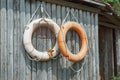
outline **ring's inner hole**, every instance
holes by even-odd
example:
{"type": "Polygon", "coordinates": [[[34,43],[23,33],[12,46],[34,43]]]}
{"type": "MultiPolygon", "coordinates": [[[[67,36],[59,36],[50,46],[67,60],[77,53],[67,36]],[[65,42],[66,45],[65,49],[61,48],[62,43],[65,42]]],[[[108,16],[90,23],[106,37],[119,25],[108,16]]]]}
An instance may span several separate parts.
{"type": "Polygon", "coordinates": [[[47,27],[49,26],[43,25],[39,26],[34,32],[32,38],[32,43],[36,50],[37,49],[39,51],[48,51],[48,50],[53,48],[55,44],[56,40],[56,38],[54,32],[50,29],[47,27]]]}
{"type": "Polygon", "coordinates": [[[81,40],[77,32],[73,30],[70,29],[67,33],[66,38],[66,43],[69,50],[70,51],[74,54],[78,53],[80,51],[81,45],[81,40]]]}

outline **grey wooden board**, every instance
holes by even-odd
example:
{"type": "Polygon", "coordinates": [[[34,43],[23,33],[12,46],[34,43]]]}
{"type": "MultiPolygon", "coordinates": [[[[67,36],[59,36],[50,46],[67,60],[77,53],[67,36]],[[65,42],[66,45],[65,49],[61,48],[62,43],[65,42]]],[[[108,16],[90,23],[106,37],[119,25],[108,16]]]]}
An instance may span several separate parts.
{"type": "MultiPolygon", "coordinates": [[[[42,70],[41,67],[42,63],[41,62],[37,62],[37,67],[36,76],[36,80],[40,80],[42,76],[41,74],[42,70]]],[[[37,37],[37,45],[36,43],[37,47],[37,50],[41,51],[41,45],[40,47],[41,43],[41,38],[40,40],[41,35],[39,35],[37,37]]],[[[41,18],[41,13],[40,9],[39,9],[36,14],[37,16],[37,18],[41,18]]],[[[41,32],[41,28],[40,28],[36,31],[37,33],[38,34],[42,33],[41,32]]],[[[37,7],[42,3],[39,1],[38,0],[36,6],[37,4],[37,7]]]]}
{"type": "MultiPolygon", "coordinates": [[[[31,66],[32,64],[31,63],[32,61],[28,58],[27,53],[26,51],[25,55],[26,53],[25,60],[26,64],[25,68],[26,72],[25,71],[26,77],[25,78],[26,80],[30,80],[32,75],[31,72],[32,72],[31,69],[32,69],[31,66]]],[[[27,1],[25,3],[25,14],[26,14],[25,18],[25,22],[26,24],[24,25],[27,25],[27,24],[30,19],[30,3],[31,2],[27,1]]],[[[25,26],[25,27],[26,27],[27,26],[25,26]]]]}
{"type": "Polygon", "coordinates": [[[120,41],[120,30],[115,29],[115,36],[116,34],[115,40],[116,52],[117,64],[116,62],[117,68],[117,73],[120,72],[120,43],[119,45],[120,41]]]}
{"type": "MultiPolygon", "coordinates": [[[[0,52],[1,50],[0,59],[0,80],[9,80],[7,79],[14,80],[94,80],[98,79],[99,75],[98,50],[98,33],[98,25],[97,14],[90,12],[77,9],[54,4],[43,2],[36,0],[11,0],[13,1],[7,0],[1,0],[0,3],[1,3],[0,7],[0,26],[3,26],[0,28],[1,36],[1,41],[0,48],[1,46],[0,52]],[[74,72],[70,67],[72,66],[75,70],[79,70],[84,60],[80,62],[74,63],[69,61],[59,52],[60,53],[57,58],[46,62],[39,62],[33,61],[28,58],[27,53],[24,48],[22,40],[23,40],[23,34],[25,26],[29,20],[36,9],[41,3],[43,7],[47,12],[53,21],[54,20],[60,27],[62,24],[62,22],[65,18],[68,11],[69,10],[71,11],[78,20],[78,21],[85,30],[88,36],[89,47],[90,51],[88,51],[89,55],[88,54],[88,59],[86,63],[81,70],[81,72],[74,72]]],[[[54,46],[55,41],[55,37],[53,34],[53,32],[48,29],[39,28],[33,35],[32,40],[33,45],[36,49],[40,51],[44,51],[48,50],[54,46]]],[[[77,34],[73,31],[69,31],[67,34],[66,39],[66,43],[68,47],[71,52],[76,53],[78,52],[81,44],[80,45],[80,40],[77,34]]],[[[41,11],[39,8],[33,19],[32,20],[43,17],[42,16],[41,11]]],[[[65,22],[72,20],[72,21],[76,21],[76,19],[72,16],[71,12],[67,17],[65,22]]],[[[48,17],[45,13],[45,17],[48,18],[48,17]]]]}
{"type": "MultiPolygon", "coordinates": [[[[52,60],[48,61],[47,66],[48,64],[47,71],[47,77],[49,80],[53,80],[52,77],[52,68],[53,70],[52,65],[52,61],[50,61],[52,60]]],[[[50,49],[52,47],[52,43],[51,40],[52,42],[51,38],[52,40],[51,34],[52,36],[52,32],[48,29],[47,30],[47,38],[48,36],[47,43],[47,49],[50,49]]],[[[46,10],[50,17],[51,17],[51,5],[52,4],[48,3],[46,5],[46,10]]]]}
{"type": "Polygon", "coordinates": [[[113,38],[112,29],[104,28],[105,27],[100,27],[99,30],[99,35],[100,33],[99,40],[100,38],[99,43],[100,50],[99,51],[100,55],[99,53],[100,63],[100,68],[99,66],[100,70],[100,76],[102,80],[110,80],[111,79],[111,75],[112,77],[114,73],[114,64],[113,49],[113,38]]]}
{"type": "MultiPolygon", "coordinates": [[[[66,66],[62,68],[68,68],[68,70],[64,69],[64,70],[67,74],[66,73],[66,78],[67,80],[71,80],[71,71],[69,67],[70,64],[71,66],[71,64],[67,59],[67,62],[65,57],[63,57],[63,59],[64,63],[67,63],[63,65],[65,65],[66,66]]],[[[66,42],[68,46],[68,49],[71,51],[72,46],[70,45],[72,45],[71,40],[72,36],[71,38],[72,34],[71,31],[69,31],[66,36],[67,39],[66,42]]],[[[68,6],[66,9],[65,7],[66,12],[65,13],[65,17],[66,17],[68,12],[70,9],[68,6]]],[[[70,14],[69,14],[66,20],[63,24],[68,21],[70,21],[70,14]]],[[[63,16],[63,21],[65,19],[63,16]]],[[[63,80],[65,76],[64,74],[63,78],[63,80]]],[[[63,15],[64,15],[64,14],[63,13],[63,15]]],[[[63,71],[63,73],[64,73],[64,72],[63,71]]]]}
{"type": "MultiPolygon", "coordinates": [[[[62,62],[62,59],[59,57],[62,56],[60,54],[58,55],[58,59],[57,60],[58,63],[57,63],[57,80],[61,80],[62,79],[62,76],[61,75],[62,75],[62,71],[61,71],[61,64],[60,63],[62,62]]],[[[61,10],[62,10],[62,7],[58,5],[57,5],[57,15],[56,16],[57,16],[57,20],[56,21],[58,24],[60,28],[61,25],[62,24],[62,20],[61,17],[62,17],[62,14],[61,14],[62,13],[61,10]]],[[[57,40],[57,39],[56,39],[57,40]]],[[[60,52],[59,53],[60,53],[60,52]]]]}
{"type": "MultiPolygon", "coordinates": [[[[61,77],[62,75],[62,80],[66,80],[67,76],[66,72],[67,74],[66,68],[67,64],[66,66],[67,62],[66,64],[66,58],[64,57],[62,57],[62,65],[63,63],[62,70],[63,68],[62,73],[61,77]],[[65,76],[66,76],[66,77],[65,78],[65,76]]],[[[62,7],[62,22],[66,16],[67,12],[67,9],[64,7],[62,7]]],[[[65,24],[64,23],[63,21],[61,25],[65,24]]],[[[61,55],[63,56],[62,53],[61,55]]],[[[69,17],[69,16],[68,15],[68,17],[69,17]]],[[[69,72],[68,73],[69,75],[69,72]]],[[[68,75],[68,77],[69,77],[69,76],[68,75]]]]}
{"type": "Polygon", "coordinates": [[[99,33],[98,28],[99,30],[98,25],[98,14],[95,14],[95,19],[94,23],[95,27],[95,33],[96,33],[95,37],[96,35],[95,40],[95,45],[96,47],[95,48],[96,52],[95,50],[96,54],[95,56],[96,64],[95,62],[96,66],[96,79],[100,80],[98,79],[100,79],[99,76],[99,39],[98,35],[99,37],[98,31],[99,33]]]}
{"type": "Polygon", "coordinates": [[[7,80],[7,76],[6,78],[7,74],[7,38],[6,40],[7,36],[7,25],[3,23],[7,23],[6,18],[6,11],[7,13],[6,6],[6,0],[1,0],[1,26],[4,28],[1,28],[1,39],[2,37],[1,42],[1,57],[0,55],[1,59],[1,69],[0,73],[1,77],[0,75],[1,80],[7,80]]]}
{"type": "Polygon", "coordinates": [[[13,0],[8,0],[7,9],[8,9],[7,12],[7,17],[8,15],[7,20],[8,18],[7,23],[7,30],[8,34],[7,32],[8,37],[7,40],[8,38],[7,43],[7,48],[8,46],[7,51],[8,51],[7,54],[8,57],[7,58],[8,62],[7,63],[8,71],[7,69],[8,73],[7,71],[8,77],[7,75],[8,79],[13,80],[13,38],[14,40],[13,35],[13,26],[14,28],[13,21],[13,0]],[[10,36],[9,37],[9,35],[10,35],[10,36]]]}
{"type": "MultiPolygon", "coordinates": [[[[57,60],[52,60],[52,69],[53,67],[52,74],[53,74],[52,77],[53,80],[57,80],[57,60]]],[[[51,9],[52,15],[53,22],[54,20],[56,22],[57,21],[56,14],[57,16],[57,12],[55,11],[57,11],[56,4],[52,4],[51,8],[53,9],[51,9]]],[[[52,38],[52,43],[54,43],[53,39],[52,38]]]]}
{"type": "MultiPolygon", "coordinates": [[[[31,71],[32,75],[32,77],[31,75],[32,80],[36,80],[37,79],[36,75],[37,67],[37,62],[33,60],[32,61],[32,67],[31,65],[32,70],[31,68],[32,72],[31,71]]],[[[30,7],[31,7],[30,11],[31,9],[31,17],[32,17],[37,7],[36,6],[36,1],[35,0],[31,0],[31,4],[32,3],[30,7]]],[[[34,32],[33,35],[32,42],[34,47],[37,48],[37,46],[36,43],[37,45],[36,38],[36,32],[34,32]]],[[[32,20],[32,21],[36,19],[36,15],[35,15],[32,20]]],[[[26,52],[26,54],[27,54],[27,53],[26,52]]]]}
{"type": "MultiPolygon", "coordinates": [[[[20,61],[19,66],[19,74],[20,72],[19,77],[20,75],[19,79],[21,80],[25,80],[25,63],[26,65],[25,60],[25,55],[26,57],[25,52],[23,45],[23,34],[25,23],[25,1],[24,0],[20,0],[19,7],[20,5],[20,23],[19,30],[20,34],[19,32],[20,35],[19,40],[20,38],[19,42],[20,40],[19,44],[20,42],[19,47],[19,58],[20,56],[19,61],[20,61]]],[[[10,34],[10,36],[11,36],[11,35],[10,34]]]]}
{"type": "Polygon", "coordinates": [[[19,3],[21,3],[17,0],[15,1],[14,1],[13,5],[14,3],[17,5],[14,5],[14,36],[13,34],[14,38],[14,64],[15,64],[13,68],[15,69],[13,69],[14,71],[13,70],[14,74],[13,76],[15,80],[18,79],[19,79],[19,57],[20,59],[19,55],[19,51],[20,51],[19,47],[19,43],[20,39],[19,41],[20,34],[19,25],[20,27],[19,16],[20,16],[19,14],[20,12],[19,11],[20,7],[19,9],[19,3]]]}

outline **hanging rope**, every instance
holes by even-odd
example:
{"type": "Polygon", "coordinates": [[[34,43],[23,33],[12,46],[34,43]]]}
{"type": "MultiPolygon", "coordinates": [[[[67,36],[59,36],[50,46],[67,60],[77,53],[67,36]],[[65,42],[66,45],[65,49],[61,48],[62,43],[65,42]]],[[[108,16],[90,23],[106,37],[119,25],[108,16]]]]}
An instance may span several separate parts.
{"type": "Polygon", "coordinates": [[[39,4],[39,6],[37,8],[34,12],[28,22],[26,23],[29,24],[31,22],[39,9],[40,8],[42,15],[43,18],[45,18],[45,14],[48,16],[48,18],[51,18],[50,15],[47,13],[47,11],[43,8],[42,4],[39,4]],[[44,14],[44,13],[46,13],[44,14]],[[40,7],[41,7],[41,8],[40,7]]]}
{"type": "MultiPolygon", "coordinates": [[[[70,15],[70,12],[73,19],[75,20],[76,22],[78,22],[78,20],[77,17],[75,17],[74,13],[72,11],[68,10],[67,13],[64,19],[63,20],[62,24],[64,24],[68,16],[70,15]]],[[[73,71],[78,73],[80,73],[83,68],[87,60],[88,56],[87,54],[86,57],[84,58],[84,62],[82,63],[82,66],[80,67],[80,69],[76,70],[71,65],[70,68],[73,71]]],[[[61,31],[63,36],[64,35],[63,31],[60,28],[61,31]]],[[[67,43],[64,41],[64,43],[67,43]]],[[[67,48],[67,45],[65,46],[67,48]]],[[[67,53],[67,50],[66,50],[66,53],[67,53]]],[[[65,40],[65,39],[64,39],[65,40]]]]}
{"type": "MultiPolygon", "coordinates": [[[[42,4],[39,4],[39,5],[32,15],[30,19],[28,20],[27,24],[29,24],[33,19],[39,9],[40,8],[43,20],[44,20],[45,16],[45,14],[49,17],[47,18],[52,18],[50,16],[45,9],[44,9],[42,4]]],[[[34,58],[34,59],[29,56],[31,55],[26,54],[30,60],[39,61],[40,61],[40,59],[34,58]]],[[[27,28],[27,25],[25,25],[25,28],[27,28]]]]}

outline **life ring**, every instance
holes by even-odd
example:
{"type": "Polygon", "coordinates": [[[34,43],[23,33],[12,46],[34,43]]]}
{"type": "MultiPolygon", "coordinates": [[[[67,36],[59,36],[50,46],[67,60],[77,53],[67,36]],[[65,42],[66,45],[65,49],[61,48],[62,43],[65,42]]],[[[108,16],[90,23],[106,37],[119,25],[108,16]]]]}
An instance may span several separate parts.
{"type": "Polygon", "coordinates": [[[57,35],[60,29],[58,25],[53,21],[51,19],[43,18],[39,18],[41,19],[37,19],[33,21],[28,25],[27,26],[24,32],[23,41],[23,42],[25,49],[29,55],[33,58],[35,58],[39,61],[46,61],[50,59],[50,58],[54,58],[55,57],[58,55],[58,44],[56,40],[54,47],[51,49],[47,51],[41,52],[37,50],[33,47],[31,39],[32,37],[33,32],[37,29],[42,26],[48,27],[50,29],[54,32],[56,38],[59,36],[57,35]]]}
{"type": "Polygon", "coordinates": [[[71,21],[67,22],[61,26],[61,28],[58,34],[58,45],[61,52],[65,57],[68,57],[68,61],[69,60],[73,62],[77,62],[83,59],[85,56],[88,50],[88,43],[87,36],[84,30],[80,25],[81,24],[79,24],[75,22],[71,22],[73,21],[69,22],[71,21]],[[72,54],[68,49],[65,43],[65,39],[67,38],[65,38],[68,31],[69,30],[71,29],[75,30],[78,34],[80,38],[82,43],[80,51],[76,54],[72,54]]]}

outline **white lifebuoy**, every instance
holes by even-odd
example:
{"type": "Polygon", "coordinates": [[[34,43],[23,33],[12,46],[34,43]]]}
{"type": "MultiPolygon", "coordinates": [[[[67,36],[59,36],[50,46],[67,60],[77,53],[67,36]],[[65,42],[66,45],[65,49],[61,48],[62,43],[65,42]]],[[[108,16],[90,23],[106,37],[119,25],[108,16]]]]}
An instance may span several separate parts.
{"type": "Polygon", "coordinates": [[[50,19],[44,18],[39,18],[41,19],[37,19],[33,21],[28,25],[27,26],[25,30],[23,38],[23,42],[25,49],[29,55],[33,58],[35,58],[40,61],[46,61],[57,56],[58,54],[58,48],[57,39],[56,40],[55,44],[53,48],[47,51],[41,52],[37,50],[33,47],[31,39],[32,37],[33,32],[39,27],[41,27],[41,25],[47,27],[53,31],[55,35],[56,39],[58,36],[58,33],[60,29],[60,28],[55,22],[50,19]]]}

